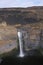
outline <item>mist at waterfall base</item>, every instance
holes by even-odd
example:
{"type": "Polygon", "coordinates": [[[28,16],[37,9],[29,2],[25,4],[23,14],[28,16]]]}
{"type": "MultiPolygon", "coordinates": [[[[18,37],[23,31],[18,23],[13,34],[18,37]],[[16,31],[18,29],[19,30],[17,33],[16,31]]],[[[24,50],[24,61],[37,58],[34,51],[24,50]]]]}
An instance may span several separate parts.
{"type": "Polygon", "coordinates": [[[20,32],[18,32],[19,45],[19,49],[16,51],[14,52],[16,53],[12,53],[12,55],[4,57],[0,65],[22,65],[27,64],[27,65],[31,64],[35,64],[39,63],[39,62],[41,59],[42,58],[38,56],[40,56],[40,53],[36,50],[30,50],[27,52],[28,51],[24,51],[22,38],[22,33],[20,32]],[[39,60],[39,61],[38,62],[38,60],[39,60]]]}

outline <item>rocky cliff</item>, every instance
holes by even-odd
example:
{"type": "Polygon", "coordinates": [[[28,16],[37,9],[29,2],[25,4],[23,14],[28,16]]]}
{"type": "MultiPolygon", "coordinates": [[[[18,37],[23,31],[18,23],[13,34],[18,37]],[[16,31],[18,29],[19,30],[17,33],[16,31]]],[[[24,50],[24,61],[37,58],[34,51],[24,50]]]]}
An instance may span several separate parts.
{"type": "Polygon", "coordinates": [[[4,21],[8,22],[6,23],[11,25],[16,24],[20,24],[18,23],[23,24],[33,23],[34,21],[34,23],[37,22],[43,21],[43,6],[38,6],[40,7],[35,7],[23,8],[6,8],[0,9],[0,23],[4,21]]]}
{"type": "Polygon", "coordinates": [[[28,49],[32,48],[35,49],[33,48],[38,48],[40,45],[43,49],[43,6],[38,6],[40,7],[36,7],[22,8],[8,8],[0,9],[0,53],[2,53],[12,49],[18,45],[16,45],[17,41],[17,30],[19,29],[23,31],[24,35],[24,39],[26,48],[30,48],[28,49]],[[6,49],[6,50],[5,51],[5,49],[6,49]]]}

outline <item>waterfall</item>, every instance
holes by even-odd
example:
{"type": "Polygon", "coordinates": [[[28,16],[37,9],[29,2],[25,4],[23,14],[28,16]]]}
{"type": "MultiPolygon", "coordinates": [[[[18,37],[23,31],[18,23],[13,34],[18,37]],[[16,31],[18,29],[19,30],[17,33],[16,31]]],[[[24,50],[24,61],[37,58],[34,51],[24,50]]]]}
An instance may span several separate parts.
{"type": "Polygon", "coordinates": [[[19,44],[20,49],[20,53],[19,56],[22,57],[24,56],[23,47],[22,35],[22,32],[18,32],[19,44]]]}

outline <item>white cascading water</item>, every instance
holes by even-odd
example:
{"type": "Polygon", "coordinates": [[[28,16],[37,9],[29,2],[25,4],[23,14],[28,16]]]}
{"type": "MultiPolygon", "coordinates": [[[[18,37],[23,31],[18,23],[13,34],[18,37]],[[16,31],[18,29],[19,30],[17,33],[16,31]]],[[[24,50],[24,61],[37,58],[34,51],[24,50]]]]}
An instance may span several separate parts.
{"type": "Polygon", "coordinates": [[[20,49],[20,53],[19,56],[22,57],[24,56],[23,47],[22,35],[22,32],[18,32],[19,44],[20,49]]]}

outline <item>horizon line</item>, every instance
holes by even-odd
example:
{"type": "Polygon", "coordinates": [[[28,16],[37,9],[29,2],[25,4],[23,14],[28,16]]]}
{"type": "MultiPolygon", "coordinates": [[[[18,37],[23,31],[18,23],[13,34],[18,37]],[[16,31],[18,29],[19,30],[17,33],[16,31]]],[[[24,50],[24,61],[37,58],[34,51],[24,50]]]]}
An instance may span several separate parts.
{"type": "Polygon", "coordinates": [[[41,4],[41,6],[35,5],[37,6],[33,6],[21,7],[16,7],[18,6],[14,7],[16,6],[6,7],[0,7],[0,9],[2,9],[6,8],[4,9],[9,8],[25,8],[36,7],[43,7],[41,4]]]}

